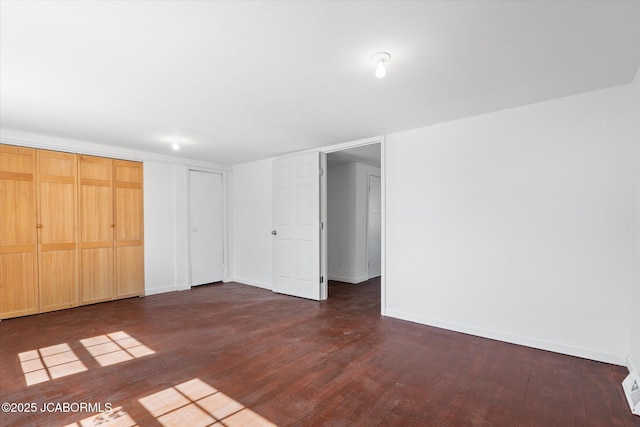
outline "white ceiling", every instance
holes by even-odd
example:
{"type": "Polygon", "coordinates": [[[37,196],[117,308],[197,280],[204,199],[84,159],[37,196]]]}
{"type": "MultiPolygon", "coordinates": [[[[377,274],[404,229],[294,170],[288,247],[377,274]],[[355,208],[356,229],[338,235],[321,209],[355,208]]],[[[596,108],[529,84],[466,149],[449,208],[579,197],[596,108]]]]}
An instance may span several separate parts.
{"type": "Polygon", "coordinates": [[[90,1],[0,2],[0,127],[167,154],[171,154],[168,140],[176,136],[184,140],[181,156],[232,164],[394,132],[631,82],[640,62],[640,1],[522,1],[444,1],[410,2],[394,1],[246,2],[132,1],[98,2],[90,1]],[[370,55],[382,49],[392,54],[385,80],[376,79],[370,55]]]}

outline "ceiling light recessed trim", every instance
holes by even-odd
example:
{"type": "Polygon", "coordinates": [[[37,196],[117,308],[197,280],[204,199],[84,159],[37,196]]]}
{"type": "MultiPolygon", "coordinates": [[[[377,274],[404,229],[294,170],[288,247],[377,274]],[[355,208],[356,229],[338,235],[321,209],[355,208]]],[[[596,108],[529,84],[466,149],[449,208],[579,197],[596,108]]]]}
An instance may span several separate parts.
{"type": "Polygon", "coordinates": [[[171,142],[171,147],[174,151],[178,151],[180,149],[180,145],[182,142],[182,140],[178,138],[173,138],[168,140],[171,142]]]}
{"type": "Polygon", "coordinates": [[[391,57],[390,53],[385,51],[375,52],[371,57],[371,60],[377,63],[376,72],[375,71],[376,77],[381,78],[385,77],[386,71],[385,62],[389,61],[391,57]]]}

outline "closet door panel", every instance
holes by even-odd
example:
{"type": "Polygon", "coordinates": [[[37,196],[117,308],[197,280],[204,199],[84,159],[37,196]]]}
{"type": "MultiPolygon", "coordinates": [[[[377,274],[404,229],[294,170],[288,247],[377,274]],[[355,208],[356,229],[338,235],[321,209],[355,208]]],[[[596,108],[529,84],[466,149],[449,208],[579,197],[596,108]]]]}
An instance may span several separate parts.
{"type": "Polygon", "coordinates": [[[40,311],[49,311],[77,306],[79,302],[77,246],[78,237],[77,228],[77,175],[76,156],[72,154],[42,150],[37,150],[37,156],[38,176],[37,174],[38,190],[39,242],[39,257],[40,311]]]}
{"type": "Polygon", "coordinates": [[[143,293],[144,275],[144,255],[142,246],[125,246],[121,247],[116,247],[116,271],[117,297],[124,297],[141,295],[143,293]]]}
{"type": "Polygon", "coordinates": [[[33,244],[33,250],[13,253],[4,253],[0,254],[0,280],[2,284],[0,292],[0,318],[8,318],[37,313],[39,309],[38,304],[37,269],[37,262],[35,248],[33,244]]]}
{"type": "Polygon", "coordinates": [[[80,262],[81,300],[83,304],[98,302],[113,299],[114,295],[113,266],[113,232],[115,225],[113,221],[113,212],[112,159],[82,155],[80,159],[79,175],[80,189],[80,262]]]}
{"type": "Polygon", "coordinates": [[[47,181],[46,177],[39,180],[39,224],[44,225],[40,229],[42,244],[61,243],[66,243],[75,244],[76,240],[76,199],[75,178],[71,176],[68,182],[55,182],[47,181]]]}
{"type": "Polygon", "coordinates": [[[71,249],[67,250],[42,250],[40,258],[40,288],[41,312],[73,307],[78,305],[78,285],[77,271],[74,267],[77,263],[77,252],[74,244],[71,249]]]}
{"type": "Polygon", "coordinates": [[[116,242],[130,241],[134,241],[138,244],[142,244],[143,237],[142,206],[142,189],[130,188],[116,188],[115,192],[116,216],[116,242]]]}
{"type": "Polygon", "coordinates": [[[110,248],[83,248],[81,253],[82,257],[81,275],[82,291],[82,302],[87,304],[90,303],[109,300],[113,299],[113,250],[110,248]]]}
{"type": "Polygon", "coordinates": [[[5,318],[37,313],[39,309],[38,290],[36,214],[35,161],[35,149],[0,144],[0,318],[5,318]]]}
{"type": "Polygon", "coordinates": [[[112,189],[110,184],[96,185],[82,184],[80,193],[81,199],[81,240],[83,244],[103,244],[108,247],[112,246],[113,236],[113,214],[112,189]]]}
{"type": "Polygon", "coordinates": [[[115,188],[114,198],[115,206],[115,244],[116,271],[115,275],[116,285],[116,297],[121,298],[144,294],[144,262],[143,239],[143,185],[142,178],[143,174],[142,163],[136,162],[114,160],[115,188]]]}

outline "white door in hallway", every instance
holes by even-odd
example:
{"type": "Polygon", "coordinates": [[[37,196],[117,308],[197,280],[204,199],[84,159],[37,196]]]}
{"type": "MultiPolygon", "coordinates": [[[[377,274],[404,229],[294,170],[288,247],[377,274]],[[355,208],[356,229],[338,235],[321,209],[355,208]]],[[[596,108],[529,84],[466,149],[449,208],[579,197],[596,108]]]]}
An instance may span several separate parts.
{"type": "Polygon", "coordinates": [[[276,159],[273,163],[273,264],[273,291],[279,293],[316,300],[320,298],[320,152],[313,152],[276,159]]]}
{"type": "Polygon", "coordinates": [[[369,187],[367,213],[367,244],[368,278],[370,279],[381,275],[381,177],[369,174],[369,187]]]}
{"type": "Polygon", "coordinates": [[[223,194],[223,179],[222,174],[191,170],[189,174],[189,211],[190,281],[192,286],[220,281],[223,279],[224,271],[223,194]]]}

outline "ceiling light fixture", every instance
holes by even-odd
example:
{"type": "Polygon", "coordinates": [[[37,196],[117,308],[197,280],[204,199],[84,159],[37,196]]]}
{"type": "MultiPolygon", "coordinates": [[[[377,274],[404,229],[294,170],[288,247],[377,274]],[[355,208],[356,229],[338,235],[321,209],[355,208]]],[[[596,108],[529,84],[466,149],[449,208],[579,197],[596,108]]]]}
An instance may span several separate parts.
{"type": "Polygon", "coordinates": [[[180,144],[182,141],[182,140],[178,138],[168,140],[172,143],[171,147],[174,151],[178,151],[180,148],[180,144]]]}
{"type": "Polygon", "coordinates": [[[376,71],[375,73],[377,78],[383,78],[386,74],[386,69],[384,63],[390,60],[391,56],[388,52],[381,51],[376,53],[372,55],[371,60],[377,63],[376,71]]]}

